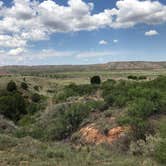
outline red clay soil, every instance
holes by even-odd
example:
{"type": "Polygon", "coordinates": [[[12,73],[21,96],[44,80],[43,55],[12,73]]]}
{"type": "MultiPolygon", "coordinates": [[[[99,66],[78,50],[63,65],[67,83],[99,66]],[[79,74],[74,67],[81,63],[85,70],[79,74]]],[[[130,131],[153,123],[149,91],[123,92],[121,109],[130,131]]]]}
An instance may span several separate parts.
{"type": "Polygon", "coordinates": [[[107,135],[103,135],[99,130],[95,128],[94,124],[90,124],[92,125],[89,125],[81,129],[80,132],[82,136],[82,138],[86,143],[95,144],[107,143],[111,144],[118,139],[124,134],[127,129],[125,127],[121,127],[119,126],[109,130],[107,135]]]}

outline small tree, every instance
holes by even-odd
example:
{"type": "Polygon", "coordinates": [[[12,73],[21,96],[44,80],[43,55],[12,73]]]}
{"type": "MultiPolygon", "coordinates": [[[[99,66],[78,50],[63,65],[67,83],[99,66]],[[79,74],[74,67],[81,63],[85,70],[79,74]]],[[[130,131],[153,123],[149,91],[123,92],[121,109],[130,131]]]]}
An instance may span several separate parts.
{"type": "Polygon", "coordinates": [[[91,81],[91,84],[100,84],[101,82],[100,76],[93,76],[90,81],[91,81]]]}
{"type": "Polygon", "coordinates": [[[25,90],[29,89],[28,88],[28,85],[24,82],[21,83],[21,88],[25,90]]]}
{"type": "Polygon", "coordinates": [[[7,85],[7,91],[12,92],[17,90],[17,86],[15,82],[14,81],[10,81],[7,85]]]}
{"type": "Polygon", "coordinates": [[[4,115],[5,117],[10,119],[16,122],[24,115],[27,113],[26,110],[26,104],[24,98],[18,93],[13,93],[12,95],[8,95],[0,97],[0,114],[4,115]]]}

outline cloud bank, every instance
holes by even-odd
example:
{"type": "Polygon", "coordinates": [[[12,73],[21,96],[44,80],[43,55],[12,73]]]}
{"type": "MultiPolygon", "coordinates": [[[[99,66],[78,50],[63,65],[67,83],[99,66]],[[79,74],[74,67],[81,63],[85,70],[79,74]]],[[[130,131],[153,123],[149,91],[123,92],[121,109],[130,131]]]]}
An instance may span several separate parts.
{"type": "MultiPolygon", "coordinates": [[[[75,32],[84,30],[89,31],[95,30],[106,27],[111,28],[129,28],[134,26],[138,24],[145,24],[150,25],[161,24],[166,22],[166,5],[161,4],[159,1],[145,0],[117,0],[115,8],[106,9],[102,12],[94,14],[92,12],[94,7],[94,3],[87,3],[82,0],[68,0],[67,6],[60,5],[55,2],[57,1],[49,0],[45,0],[41,2],[37,0],[13,0],[12,6],[8,7],[0,0],[0,46],[3,49],[0,51],[6,52],[7,55],[13,55],[13,56],[22,54],[25,52],[29,42],[33,41],[48,40],[51,34],[58,33],[62,33],[75,32]]],[[[146,35],[155,35],[155,32],[146,32],[145,36],[146,35]]],[[[105,44],[105,42],[101,40],[101,44],[105,44]]]]}

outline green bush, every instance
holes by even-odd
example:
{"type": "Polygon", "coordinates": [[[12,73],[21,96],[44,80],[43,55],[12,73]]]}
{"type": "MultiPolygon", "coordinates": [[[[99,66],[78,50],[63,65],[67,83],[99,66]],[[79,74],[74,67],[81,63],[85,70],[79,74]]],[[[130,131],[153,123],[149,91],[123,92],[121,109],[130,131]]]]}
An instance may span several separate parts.
{"type": "Polygon", "coordinates": [[[70,94],[74,94],[70,96],[74,96],[79,95],[77,96],[89,95],[95,92],[98,88],[98,86],[94,86],[87,84],[83,85],[85,84],[81,85],[77,85],[73,83],[71,84],[69,84],[69,85],[65,87],[65,91],[69,93],[70,91],[70,94]]]}
{"type": "MultiPolygon", "coordinates": [[[[156,113],[159,112],[164,112],[164,109],[166,105],[166,95],[164,94],[164,90],[166,90],[162,87],[156,87],[156,83],[157,84],[155,80],[152,81],[146,82],[136,82],[120,81],[115,84],[116,83],[110,84],[107,82],[108,83],[103,84],[102,88],[103,90],[103,97],[107,104],[108,104],[111,106],[123,107],[127,106],[130,102],[137,100],[139,98],[144,98],[148,101],[154,102],[153,103],[155,107],[156,113]]],[[[166,83],[164,80],[160,80],[162,85],[163,86],[165,86],[164,83],[166,83]]]]}
{"type": "Polygon", "coordinates": [[[110,88],[115,86],[116,82],[116,81],[112,79],[109,79],[105,81],[102,83],[102,89],[108,89],[106,88],[110,89],[110,88]]]}
{"type": "Polygon", "coordinates": [[[103,86],[103,97],[107,104],[111,106],[115,106],[122,107],[128,104],[126,103],[130,100],[128,95],[127,94],[128,91],[132,84],[124,81],[119,81],[119,82],[115,84],[115,83],[109,85],[108,83],[107,86],[103,86]]]}
{"type": "Polygon", "coordinates": [[[35,103],[29,103],[27,107],[27,113],[31,115],[32,115],[38,111],[38,105],[35,103]]]}
{"type": "Polygon", "coordinates": [[[128,79],[137,80],[138,80],[138,77],[136,76],[130,75],[129,74],[128,79]]]}
{"type": "Polygon", "coordinates": [[[135,80],[144,79],[144,76],[141,76],[129,75],[128,78],[129,79],[135,80]]]}
{"type": "Polygon", "coordinates": [[[23,82],[21,84],[21,88],[25,90],[29,89],[28,88],[28,87],[27,83],[23,82]]]}
{"type": "Polygon", "coordinates": [[[145,76],[139,76],[138,79],[141,80],[146,80],[148,78],[145,76]]]}
{"type": "Polygon", "coordinates": [[[61,102],[65,101],[70,97],[76,96],[80,96],[89,95],[95,93],[98,88],[98,86],[86,85],[87,84],[83,85],[77,85],[73,83],[70,84],[64,87],[64,89],[56,94],[55,97],[54,97],[57,102],[61,102]]]}
{"type": "Polygon", "coordinates": [[[10,81],[7,85],[7,91],[12,92],[17,90],[17,86],[15,82],[14,81],[10,81]]]}
{"type": "Polygon", "coordinates": [[[107,119],[107,117],[111,117],[113,113],[113,111],[111,110],[106,110],[104,113],[104,115],[107,119]]]}
{"type": "Polygon", "coordinates": [[[68,97],[68,93],[67,95],[66,93],[62,91],[63,92],[58,92],[54,97],[54,98],[56,101],[57,102],[61,102],[66,101],[69,96],[68,97]]]}
{"type": "Polygon", "coordinates": [[[91,84],[100,84],[101,82],[100,76],[93,76],[90,80],[91,84]]]}
{"type": "Polygon", "coordinates": [[[131,117],[135,118],[135,117],[139,118],[146,119],[151,115],[152,115],[156,112],[156,108],[154,103],[153,102],[143,98],[138,98],[138,99],[131,103],[128,110],[128,115],[131,117]]]}
{"type": "Polygon", "coordinates": [[[73,133],[78,129],[80,125],[87,116],[88,118],[89,113],[89,109],[85,104],[75,103],[77,104],[73,104],[62,110],[57,112],[56,118],[55,119],[48,127],[48,138],[52,140],[56,140],[55,139],[59,140],[64,139],[71,135],[73,133]]]}
{"type": "Polygon", "coordinates": [[[6,117],[16,122],[17,121],[24,115],[27,113],[26,108],[26,104],[24,98],[18,93],[12,93],[12,94],[0,97],[0,113],[4,115],[6,117]]]}
{"type": "Polygon", "coordinates": [[[127,115],[120,120],[118,121],[122,124],[126,124],[125,123],[130,125],[132,129],[132,134],[135,139],[145,139],[147,133],[153,132],[153,130],[150,125],[147,121],[148,117],[152,115],[156,112],[156,109],[154,103],[143,98],[138,98],[138,99],[132,102],[129,106],[128,110],[127,115]]]}
{"type": "Polygon", "coordinates": [[[19,126],[28,126],[34,123],[35,121],[34,117],[30,114],[28,114],[26,115],[19,120],[18,123],[19,126]]]}
{"type": "Polygon", "coordinates": [[[109,107],[107,105],[104,101],[100,100],[96,101],[94,100],[90,100],[92,101],[88,101],[86,104],[88,108],[92,111],[101,111],[101,112],[107,109],[109,107]]]}
{"type": "Polygon", "coordinates": [[[36,91],[39,91],[39,86],[35,85],[34,88],[36,91]]]}
{"type": "Polygon", "coordinates": [[[37,93],[35,93],[31,96],[31,100],[36,103],[37,103],[41,100],[41,96],[37,93]]]}
{"type": "Polygon", "coordinates": [[[146,140],[140,140],[142,139],[135,141],[131,141],[130,144],[129,149],[129,153],[133,155],[141,155],[147,158],[149,157],[154,158],[156,155],[157,146],[161,143],[162,139],[157,135],[148,135],[150,136],[146,136],[146,140]]]}

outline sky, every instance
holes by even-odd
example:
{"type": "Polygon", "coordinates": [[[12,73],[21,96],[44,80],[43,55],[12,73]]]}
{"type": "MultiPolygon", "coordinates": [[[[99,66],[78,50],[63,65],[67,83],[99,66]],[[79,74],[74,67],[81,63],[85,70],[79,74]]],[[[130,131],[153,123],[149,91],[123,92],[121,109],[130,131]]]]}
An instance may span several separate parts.
{"type": "Polygon", "coordinates": [[[0,66],[7,65],[48,65],[77,64],[89,64],[104,63],[116,61],[166,61],[166,0],[0,0],[0,66]]]}

